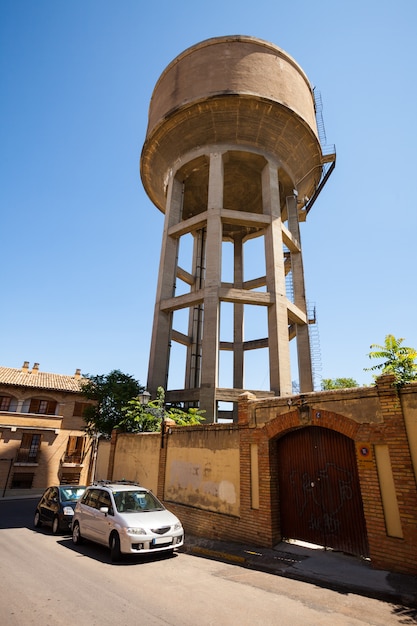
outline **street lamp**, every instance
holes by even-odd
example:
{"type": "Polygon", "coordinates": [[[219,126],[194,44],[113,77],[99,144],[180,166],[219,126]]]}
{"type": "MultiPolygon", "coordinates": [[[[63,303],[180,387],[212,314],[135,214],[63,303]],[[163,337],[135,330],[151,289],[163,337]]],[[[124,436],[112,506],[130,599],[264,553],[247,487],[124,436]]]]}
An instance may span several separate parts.
{"type": "Polygon", "coordinates": [[[146,389],[143,393],[138,396],[140,404],[143,406],[147,405],[151,397],[151,395],[146,389]]]}

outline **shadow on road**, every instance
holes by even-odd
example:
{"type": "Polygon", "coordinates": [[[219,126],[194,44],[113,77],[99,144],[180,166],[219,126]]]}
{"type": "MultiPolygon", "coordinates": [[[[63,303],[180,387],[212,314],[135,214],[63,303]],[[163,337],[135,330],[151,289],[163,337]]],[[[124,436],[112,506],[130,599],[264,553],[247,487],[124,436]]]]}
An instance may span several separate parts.
{"type": "Polygon", "coordinates": [[[33,519],[38,499],[24,499],[20,500],[0,500],[0,529],[13,528],[22,528],[26,527],[32,529],[33,527],[33,519]]]}
{"type": "Polygon", "coordinates": [[[22,528],[26,528],[37,534],[48,535],[60,545],[77,553],[81,556],[94,559],[100,562],[110,564],[116,566],[126,566],[131,565],[146,564],[171,558],[176,558],[177,554],[171,554],[168,552],[162,552],[139,555],[123,555],[120,562],[114,563],[111,562],[109,549],[103,546],[86,541],[83,542],[81,546],[75,546],[72,541],[70,533],[64,533],[57,535],[53,535],[51,530],[48,526],[43,526],[35,529],[34,524],[34,517],[38,498],[23,498],[25,499],[0,500],[0,529],[22,528]]]}
{"type": "MultiPolygon", "coordinates": [[[[177,558],[178,553],[155,553],[143,555],[123,555],[121,562],[111,563],[109,548],[85,541],[80,547],[73,544],[70,533],[54,536],[50,528],[46,527],[35,529],[33,524],[37,498],[12,500],[0,500],[0,529],[26,528],[34,533],[49,536],[50,540],[82,557],[119,567],[146,565],[173,558],[177,558]]],[[[280,575],[291,577],[288,573],[282,572],[277,565],[284,561],[284,569],[288,571],[288,560],[290,555],[286,552],[285,559],[280,559],[280,553],[275,550],[271,551],[263,549],[248,552],[248,548],[239,544],[237,553],[232,550],[233,546],[229,544],[225,547],[204,539],[196,542],[189,538],[187,544],[180,548],[178,552],[191,554],[195,556],[222,561],[231,562],[236,565],[280,575]],[[272,557],[268,558],[259,552],[271,553],[272,557]],[[258,555],[261,562],[255,562],[258,555]],[[252,557],[248,563],[248,553],[252,557]],[[205,550],[199,545],[203,542],[205,550]],[[236,553],[239,558],[236,560],[236,553]]],[[[417,606],[385,599],[392,606],[392,613],[398,617],[400,624],[417,624],[417,606]]],[[[414,581],[414,577],[405,577],[399,574],[389,573],[387,581],[395,589],[399,590],[398,597],[402,597],[402,591],[409,592],[410,583],[404,587],[404,581],[414,581]]],[[[336,589],[339,593],[352,593],[352,587],[344,585],[343,590],[329,583],[325,584],[309,572],[303,580],[319,587],[336,589]]],[[[366,590],[361,594],[370,597],[378,597],[366,590]]],[[[296,558],[297,563],[303,563],[302,559],[296,558]]],[[[359,589],[355,589],[355,593],[361,593],[359,589]]],[[[308,563],[308,558],[303,559],[308,563]]]]}
{"type": "Polygon", "coordinates": [[[168,552],[162,552],[150,554],[135,555],[131,554],[122,555],[121,560],[117,562],[113,563],[110,558],[110,550],[104,546],[83,540],[82,546],[74,545],[70,536],[65,536],[59,539],[58,543],[62,546],[79,554],[79,556],[90,558],[100,562],[110,564],[116,566],[123,566],[144,564],[175,558],[178,557],[176,553],[172,554],[168,552]]]}

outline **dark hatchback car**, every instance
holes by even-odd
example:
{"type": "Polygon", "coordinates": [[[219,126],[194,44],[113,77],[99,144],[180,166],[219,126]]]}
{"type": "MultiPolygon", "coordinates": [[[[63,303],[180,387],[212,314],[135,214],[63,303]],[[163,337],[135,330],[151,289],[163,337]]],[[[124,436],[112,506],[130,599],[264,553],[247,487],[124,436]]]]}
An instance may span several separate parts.
{"type": "Polygon", "coordinates": [[[86,488],[85,486],[71,485],[62,485],[58,486],[52,486],[46,489],[36,507],[34,519],[34,526],[38,528],[43,525],[51,526],[53,534],[60,532],[69,531],[71,528],[75,505],[83,494],[86,488]]]}

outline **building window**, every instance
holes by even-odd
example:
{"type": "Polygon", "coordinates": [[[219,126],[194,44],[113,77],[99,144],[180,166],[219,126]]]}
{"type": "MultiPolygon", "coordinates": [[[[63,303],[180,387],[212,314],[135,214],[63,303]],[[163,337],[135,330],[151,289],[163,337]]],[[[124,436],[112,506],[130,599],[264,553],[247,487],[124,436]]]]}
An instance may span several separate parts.
{"type": "Polygon", "coordinates": [[[17,454],[16,462],[25,463],[36,463],[38,458],[39,448],[40,450],[41,434],[32,434],[24,433],[22,436],[21,446],[17,454]]]}
{"type": "Polygon", "coordinates": [[[82,436],[70,436],[68,439],[67,447],[64,459],[64,463],[70,463],[81,464],[83,458],[84,444],[85,438],[82,436]]]}
{"type": "Polygon", "coordinates": [[[57,403],[56,401],[48,400],[34,399],[34,398],[30,400],[29,413],[49,415],[55,415],[56,411],[57,403]]]}
{"type": "Polygon", "coordinates": [[[80,472],[74,473],[64,473],[63,471],[60,481],[61,484],[75,485],[79,485],[80,483],[80,476],[81,476],[80,472]]]}
{"type": "Polygon", "coordinates": [[[0,411],[11,412],[16,412],[18,403],[17,399],[13,396],[5,395],[4,396],[0,395],[0,411]]]}
{"type": "Polygon", "coordinates": [[[34,477],[34,473],[14,473],[12,480],[11,489],[31,489],[32,487],[34,477]]]}
{"type": "Polygon", "coordinates": [[[78,417],[84,417],[86,412],[87,408],[92,406],[92,404],[91,403],[79,402],[75,402],[73,416],[78,417]]]}
{"type": "Polygon", "coordinates": [[[3,411],[9,411],[9,409],[11,401],[12,398],[9,396],[0,396],[0,410],[3,411]]]}

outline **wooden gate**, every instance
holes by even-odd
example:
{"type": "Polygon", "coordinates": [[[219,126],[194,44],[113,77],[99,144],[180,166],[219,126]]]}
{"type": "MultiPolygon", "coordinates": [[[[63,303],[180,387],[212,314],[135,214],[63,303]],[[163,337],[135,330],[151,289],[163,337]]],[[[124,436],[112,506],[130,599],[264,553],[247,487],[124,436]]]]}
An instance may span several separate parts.
{"type": "Polygon", "coordinates": [[[291,432],[278,441],[279,493],[282,538],[301,540],[359,556],[368,556],[368,545],[364,515],[356,462],[354,441],[339,433],[325,428],[313,426],[291,432]]]}

